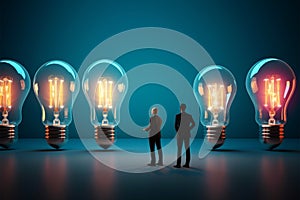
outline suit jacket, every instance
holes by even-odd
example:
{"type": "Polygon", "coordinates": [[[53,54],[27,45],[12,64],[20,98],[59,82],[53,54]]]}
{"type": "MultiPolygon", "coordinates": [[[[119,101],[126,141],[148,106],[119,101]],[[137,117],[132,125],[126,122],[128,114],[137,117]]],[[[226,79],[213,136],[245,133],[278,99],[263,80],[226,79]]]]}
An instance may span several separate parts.
{"type": "Polygon", "coordinates": [[[150,123],[148,127],[144,129],[147,131],[149,131],[149,137],[151,137],[157,134],[160,138],[161,134],[161,130],[162,120],[158,115],[155,115],[150,118],[150,123]]]}
{"type": "Polygon", "coordinates": [[[185,112],[183,112],[181,113],[176,115],[175,124],[175,129],[178,135],[178,136],[187,137],[191,137],[190,131],[195,125],[195,123],[191,115],[185,112]]]}

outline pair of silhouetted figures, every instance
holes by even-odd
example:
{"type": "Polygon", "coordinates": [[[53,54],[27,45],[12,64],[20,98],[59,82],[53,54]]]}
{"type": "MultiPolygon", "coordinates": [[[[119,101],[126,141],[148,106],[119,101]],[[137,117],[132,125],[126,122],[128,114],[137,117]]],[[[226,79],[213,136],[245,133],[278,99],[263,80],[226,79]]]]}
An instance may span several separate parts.
{"type": "MultiPolygon", "coordinates": [[[[181,168],[181,163],[182,147],[184,142],[186,154],[186,161],[183,167],[189,168],[190,160],[190,136],[191,138],[190,130],[196,125],[191,115],[185,112],[186,108],[186,104],[180,104],[180,113],[176,115],[175,124],[175,129],[177,133],[176,135],[178,151],[177,152],[177,163],[173,166],[176,168],[181,168]]],[[[163,167],[163,155],[161,147],[161,131],[162,119],[158,115],[158,110],[155,106],[152,111],[152,117],[150,118],[150,122],[149,126],[143,129],[144,130],[149,132],[149,144],[151,153],[151,162],[147,165],[152,166],[158,165],[163,167]],[[156,163],[155,152],[155,144],[157,149],[159,158],[158,163],[156,163]]]]}

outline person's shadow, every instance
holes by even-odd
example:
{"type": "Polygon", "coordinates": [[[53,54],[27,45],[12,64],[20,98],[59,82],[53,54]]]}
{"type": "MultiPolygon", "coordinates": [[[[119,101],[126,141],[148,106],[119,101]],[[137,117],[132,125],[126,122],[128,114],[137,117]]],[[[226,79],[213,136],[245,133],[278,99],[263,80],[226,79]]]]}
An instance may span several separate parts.
{"type": "Polygon", "coordinates": [[[193,166],[195,167],[185,168],[183,167],[179,168],[175,168],[171,166],[168,166],[153,172],[154,174],[161,175],[180,175],[189,176],[193,176],[197,175],[202,174],[205,172],[199,168],[201,167],[193,166]]]}
{"type": "Polygon", "coordinates": [[[37,149],[35,150],[30,151],[32,152],[59,152],[68,151],[65,149],[37,149]]]}
{"type": "Polygon", "coordinates": [[[243,150],[231,149],[215,149],[211,151],[214,152],[229,152],[236,153],[245,152],[243,150]]]}

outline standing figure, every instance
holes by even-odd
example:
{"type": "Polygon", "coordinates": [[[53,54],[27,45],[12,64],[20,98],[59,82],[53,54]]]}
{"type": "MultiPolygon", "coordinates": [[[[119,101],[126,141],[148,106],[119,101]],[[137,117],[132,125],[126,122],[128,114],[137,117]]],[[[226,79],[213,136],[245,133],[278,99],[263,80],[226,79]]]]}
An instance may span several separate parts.
{"type": "Polygon", "coordinates": [[[176,115],[175,125],[175,129],[177,133],[176,137],[177,139],[177,145],[178,149],[177,154],[177,164],[173,166],[176,168],[180,168],[181,166],[181,161],[182,149],[183,141],[184,143],[186,154],[186,161],[183,167],[189,168],[190,160],[190,136],[191,138],[190,130],[195,127],[195,123],[191,115],[185,112],[186,108],[186,104],[181,104],[180,107],[180,111],[181,113],[176,115]]]}
{"type": "Polygon", "coordinates": [[[150,132],[149,133],[149,143],[151,154],[151,162],[147,165],[151,166],[155,166],[156,161],[155,154],[155,144],[158,152],[159,158],[157,165],[162,166],[163,166],[163,157],[161,147],[161,131],[162,119],[157,115],[158,111],[159,110],[155,107],[151,109],[152,116],[150,119],[150,124],[145,128],[142,130],[150,132]]]}

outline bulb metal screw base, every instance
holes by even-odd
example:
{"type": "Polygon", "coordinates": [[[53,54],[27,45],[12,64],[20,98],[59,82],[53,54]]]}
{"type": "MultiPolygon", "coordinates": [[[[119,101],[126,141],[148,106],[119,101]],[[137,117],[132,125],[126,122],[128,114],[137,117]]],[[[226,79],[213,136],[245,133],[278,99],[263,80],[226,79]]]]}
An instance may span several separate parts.
{"type": "Polygon", "coordinates": [[[68,127],[63,125],[59,125],[57,126],[45,126],[45,138],[48,144],[52,147],[56,149],[58,149],[62,147],[66,142],[67,144],[68,138],[68,127]]]}
{"type": "Polygon", "coordinates": [[[108,149],[115,141],[115,131],[114,126],[96,126],[95,129],[95,139],[98,145],[104,149],[108,149]]]}
{"type": "Polygon", "coordinates": [[[224,144],[226,137],[226,130],[225,132],[226,126],[206,126],[205,135],[205,139],[209,142],[213,144],[214,144],[213,149],[213,150],[218,148],[220,147],[224,144]]]}
{"type": "Polygon", "coordinates": [[[16,144],[17,138],[17,132],[16,128],[18,128],[14,125],[0,125],[0,146],[7,149],[11,147],[15,142],[16,144]]]}
{"type": "Polygon", "coordinates": [[[281,125],[264,125],[260,126],[261,143],[264,145],[265,149],[270,150],[271,150],[275,148],[281,144],[284,138],[284,125],[280,124],[281,125]]]}

